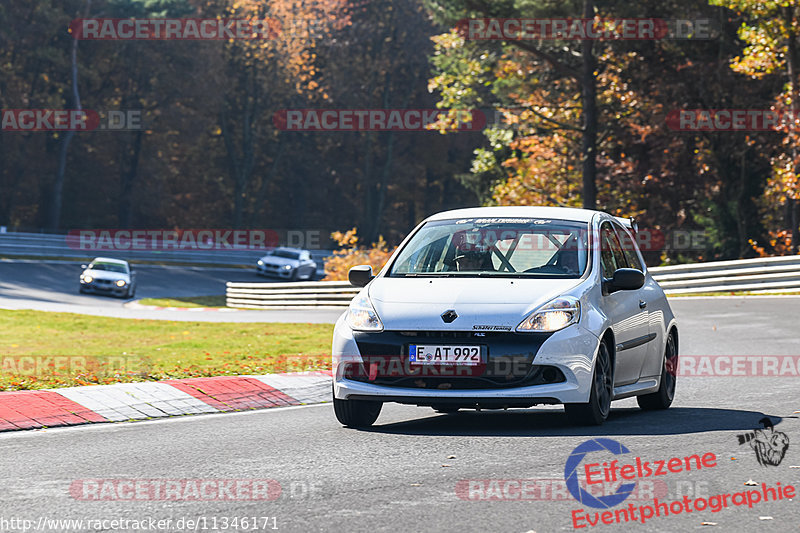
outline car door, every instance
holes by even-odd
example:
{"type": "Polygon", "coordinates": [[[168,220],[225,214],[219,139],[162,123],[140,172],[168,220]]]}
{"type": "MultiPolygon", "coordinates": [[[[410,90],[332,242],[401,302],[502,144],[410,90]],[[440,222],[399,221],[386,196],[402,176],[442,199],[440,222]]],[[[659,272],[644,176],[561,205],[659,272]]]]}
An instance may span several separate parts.
{"type": "MultiPolygon", "coordinates": [[[[637,381],[647,353],[650,336],[646,302],[642,299],[641,290],[620,290],[608,293],[604,290],[603,302],[605,314],[609,317],[616,344],[615,386],[627,385],[637,381]]],[[[630,268],[617,235],[610,221],[604,221],[600,228],[601,254],[601,269],[604,280],[610,280],[618,268],[630,268]]]]}
{"type": "MultiPolygon", "coordinates": [[[[664,321],[663,313],[659,308],[659,299],[663,299],[663,294],[651,276],[646,275],[645,284],[639,291],[640,301],[644,303],[649,325],[647,349],[645,359],[639,373],[641,378],[660,375],[662,366],[663,325],[664,321]]],[[[646,268],[638,251],[635,237],[633,232],[617,224],[613,223],[621,242],[623,252],[629,267],[634,268],[646,273],[646,268]]]]}

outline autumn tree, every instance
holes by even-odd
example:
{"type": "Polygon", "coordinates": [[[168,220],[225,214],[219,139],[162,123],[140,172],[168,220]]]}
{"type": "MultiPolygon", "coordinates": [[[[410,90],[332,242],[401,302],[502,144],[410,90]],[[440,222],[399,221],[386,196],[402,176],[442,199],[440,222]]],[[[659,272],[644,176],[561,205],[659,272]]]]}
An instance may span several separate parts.
{"type": "Polygon", "coordinates": [[[771,158],[772,173],[767,190],[766,205],[771,205],[769,211],[774,212],[774,204],[782,204],[785,208],[785,221],[789,226],[792,253],[797,253],[800,245],[800,223],[798,216],[800,193],[800,133],[797,128],[800,124],[800,42],[800,8],[794,1],[778,0],[756,2],[744,0],[710,0],[710,4],[727,7],[743,18],[738,31],[739,38],[747,45],[742,54],[732,59],[730,65],[733,70],[755,79],[778,76],[786,80],[782,90],[775,98],[772,109],[788,115],[792,119],[782,121],[781,129],[783,133],[782,149],[771,158]]]}

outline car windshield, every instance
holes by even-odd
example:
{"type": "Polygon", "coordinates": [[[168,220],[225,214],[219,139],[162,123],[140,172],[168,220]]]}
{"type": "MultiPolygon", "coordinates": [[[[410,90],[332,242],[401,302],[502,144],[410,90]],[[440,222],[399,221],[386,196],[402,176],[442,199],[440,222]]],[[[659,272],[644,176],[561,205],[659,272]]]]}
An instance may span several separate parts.
{"type": "Polygon", "coordinates": [[[98,271],[105,271],[121,273],[126,273],[129,271],[125,265],[116,263],[92,263],[89,267],[90,269],[98,271]]]}
{"type": "Polygon", "coordinates": [[[389,274],[393,277],[434,276],[489,276],[512,277],[577,278],[582,276],[587,266],[588,228],[586,223],[544,219],[502,218],[466,219],[433,221],[424,225],[402,249],[389,274]]]}
{"type": "Polygon", "coordinates": [[[291,259],[299,259],[299,253],[294,251],[286,250],[274,250],[271,255],[284,258],[291,259]]]}

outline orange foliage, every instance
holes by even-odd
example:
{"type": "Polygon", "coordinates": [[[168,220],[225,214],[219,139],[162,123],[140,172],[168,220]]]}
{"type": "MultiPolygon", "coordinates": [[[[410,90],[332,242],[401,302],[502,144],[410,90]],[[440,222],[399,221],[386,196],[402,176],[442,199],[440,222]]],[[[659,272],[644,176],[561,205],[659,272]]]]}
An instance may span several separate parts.
{"type": "Polygon", "coordinates": [[[356,227],[350,230],[345,232],[335,232],[330,235],[342,249],[335,251],[325,264],[326,281],[346,281],[349,269],[358,265],[370,265],[376,274],[381,270],[395,249],[390,249],[381,235],[377,243],[372,243],[371,247],[359,246],[356,227]]]}
{"type": "Polygon", "coordinates": [[[792,255],[791,236],[791,231],[785,230],[778,231],[769,231],[769,244],[772,250],[771,252],[766,249],[766,246],[758,246],[758,242],[751,239],[749,241],[750,245],[759,257],[777,256],[792,255]]]}

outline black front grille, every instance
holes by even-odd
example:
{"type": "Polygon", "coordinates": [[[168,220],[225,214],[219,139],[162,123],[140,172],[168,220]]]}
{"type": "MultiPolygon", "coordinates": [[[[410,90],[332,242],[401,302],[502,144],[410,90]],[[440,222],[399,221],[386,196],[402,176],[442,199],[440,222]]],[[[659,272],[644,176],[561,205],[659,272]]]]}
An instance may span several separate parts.
{"type": "Polygon", "coordinates": [[[456,389],[509,388],[563,382],[566,378],[558,368],[545,365],[533,365],[535,357],[542,344],[551,334],[519,334],[506,332],[438,331],[353,333],[364,363],[346,363],[344,374],[348,379],[385,386],[443,390],[456,389]],[[487,356],[486,362],[476,366],[458,365],[419,365],[410,363],[408,357],[408,345],[430,343],[433,339],[465,345],[474,345],[483,347],[487,356]]]}

